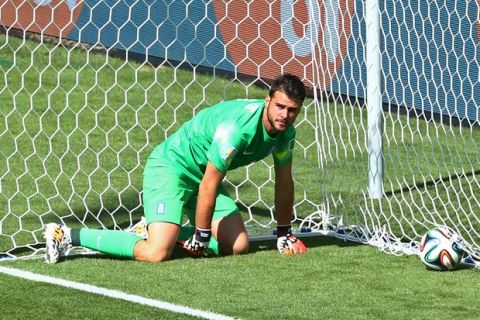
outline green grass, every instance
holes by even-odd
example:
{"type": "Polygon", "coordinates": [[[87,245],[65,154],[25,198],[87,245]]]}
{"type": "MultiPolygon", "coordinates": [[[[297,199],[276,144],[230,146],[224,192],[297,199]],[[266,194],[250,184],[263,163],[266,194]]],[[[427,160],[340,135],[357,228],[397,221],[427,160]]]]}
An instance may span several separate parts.
{"type": "MultiPolygon", "coordinates": [[[[74,226],[125,228],[142,215],[140,199],[143,166],[150,151],[196,112],[223,99],[264,97],[266,89],[238,81],[167,67],[153,67],[76,49],[67,51],[61,46],[34,43],[0,35],[0,219],[1,223],[0,252],[21,255],[31,254],[34,245],[42,242],[42,226],[51,220],[74,226]]],[[[76,258],[51,266],[39,260],[4,262],[1,266],[8,266],[119,290],[244,319],[304,319],[325,318],[374,319],[477,318],[479,294],[475,287],[477,272],[472,270],[441,273],[424,270],[417,257],[385,255],[373,248],[321,237],[307,240],[310,249],[307,255],[284,258],[277,253],[273,242],[257,245],[249,255],[195,260],[177,254],[175,259],[163,264],[149,264],[98,257],[76,258]]],[[[295,149],[296,211],[298,219],[314,212],[319,204],[327,203],[331,214],[343,215],[345,224],[386,225],[394,235],[416,240],[427,227],[442,222],[458,227],[470,243],[479,243],[479,193],[480,133],[478,128],[462,128],[410,118],[396,113],[385,113],[385,198],[371,201],[367,196],[366,110],[358,106],[326,101],[319,106],[320,128],[311,99],[307,100],[304,110],[297,122],[297,145],[295,149]],[[322,168],[318,166],[317,145],[313,144],[316,128],[319,136],[322,168]]],[[[138,318],[187,319],[191,317],[58,287],[0,275],[3,295],[0,318],[19,319],[41,319],[67,314],[72,318],[138,318]]],[[[271,159],[229,173],[227,187],[232,192],[253,232],[266,232],[262,225],[272,224],[273,187],[271,159]]]]}
{"type": "Polygon", "coordinates": [[[194,317],[147,307],[134,303],[114,299],[48,284],[34,282],[10,276],[0,275],[0,280],[2,284],[2,289],[10,295],[5,301],[8,305],[4,306],[0,312],[0,317],[6,319],[23,319],[27,318],[32,319],[60,318],[81,319],[123,319],[127,317],[130,319],[151,319],[155,318],[168,319],[197,319],[194,317]],[[92,308],[92,304],[99,307],[92,308]]]}
{"type": "MultiPolygon", "coordinates": [[[[67,50],[61,46],[27,41],[0,35],[0,68],[3,72],[0,82],[0,175],[1,179],[0,210],[2,233],[0,237],[0,251],[7,251],[16,246],[41,242],[42,225],[54,221],[76,226],[123,228],[138,220],[142,212],[140,196],[144,163],[153,148],[193,115],[203,108],[225,99],[242,98],[264,98],[266,89],[245,82],[164,66],[154,67],[77,49],[67,50]]],[[[373,201],[369,199],[367,188],[368,161],[366,136],[367,112],[360,106],[344,104],[335,100],[323,102],[317,110],[311,100],[307,99],[304,110],[297,120],[297,144],[295,148],[296,217],[300,219],[316,211],[319,204],[328,204],[330,214],[341,216],[346,225],[386,226],[390,233],[406,240],[415,240],[430,227],[437,224],[446,224],[455,228],[477,248],[480,235],[472,231],[480,229],[479,208],[480,132],[479,128],[465,128],[409,117],[396,113],[385,113],[384,153],[385,157],[385,198],[373,201]],[[316,132],[320,143],[314,144],[316,132]]],[[[227,187],[237,201],[252,231],[256,233],[273,224],[273,175],[271,158],[261,162],[229,173],[227,187]]]]}
{"type": "MultiPolygon", "coordinates": [[[[425,270],[416,256],[398,257],[384,254],[369,246],[355,245],[330,238],[306,239],[310,251],[305,255],[289,257],[281,257],[274,248],[274,243],[265,242],[258,245],[248,255],[197,260],[177,255],[177,259],[161,264],[155,264],[89,257],[66,260],[56,265],[47,265],[39,260],[10,262],[3,265],[61,278],[114,289],[133,294],[243,319],[284,319],[289,318],[310,320],[315,318],[336,319],[476,319],[480,308],[477,303],[480,295],[475,285],[478,274],[476,270],[461,270],[453,272],[436,272],[425,270]]],[[[9,292],[2,300],[2,312],[14,319],[27,315],[32,319],[42,319],[53,313],[52,308],[66,312],[73,318],[98,318],[103,315],[108,318],[114,318],[117,314],[121,318],[183,318],[164,311],[82,293],[68,289],[0,276],[3,292],[9,292]]]]}

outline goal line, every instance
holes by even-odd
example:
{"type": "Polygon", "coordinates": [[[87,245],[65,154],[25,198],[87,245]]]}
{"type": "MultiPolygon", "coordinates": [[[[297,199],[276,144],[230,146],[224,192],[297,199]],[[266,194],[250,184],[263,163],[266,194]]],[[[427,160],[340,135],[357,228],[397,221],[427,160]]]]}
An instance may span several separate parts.
{"type": "Polygon", "coordinates": [[[0,273],[32,281],[46,283],[95,294],[139,304],[165,310],[172,312],[185,314],[205,319],[226,320],[234,319],[234,318],[212,312],[204,311],[170,303],[164,301],[147,298],[137,295],[124,293],[120,291],[101,287],[63,279],[34,273],[13,268],[9,268],[0,266],[0,273]]]}

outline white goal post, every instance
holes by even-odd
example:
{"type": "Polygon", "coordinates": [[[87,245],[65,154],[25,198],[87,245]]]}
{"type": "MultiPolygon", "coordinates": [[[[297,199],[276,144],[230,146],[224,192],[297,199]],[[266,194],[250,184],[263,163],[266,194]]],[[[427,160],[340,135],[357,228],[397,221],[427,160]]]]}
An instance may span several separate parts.
{"type": "MultiPolygon", "coordinates": [[[[237,98],[263,98],[270,80],[284,71],[299,75],[309,88],[309,96],[296,123],[297,137],[294,156],[295,210],[292,220],[298,231],[319,233],[367,243],[393,254],[417,254],[420,237],[433,226],[446,225],[461,235],[465,249],[477,259],[480,255],[480,63],[478,51],[480,38],[477,2],[436,2],[327,0],[220,1],[20,0],[0,0],[0,260],[39,256],[43,249],[42,231],[46,223],[57,222],[79,227],[127,229],[142,217],[141,191],[143,166],[151,150],[199,110],[222,100],[237,98]]],[[[269,159],[229,173],[224,183],[240,207],[252,236],[271,235],[275,222],[273,202],[273,164],[269,159]]]]}

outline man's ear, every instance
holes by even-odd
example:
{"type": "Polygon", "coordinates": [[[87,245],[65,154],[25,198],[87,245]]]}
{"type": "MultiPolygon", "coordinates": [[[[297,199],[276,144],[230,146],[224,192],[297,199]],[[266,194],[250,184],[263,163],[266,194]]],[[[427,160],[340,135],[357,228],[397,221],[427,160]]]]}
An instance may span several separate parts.
{"type": "Polygon", "coordinates": [[[267,95],[265,99],[265,104],[268,105],[269,104],[271,99],[269,95],[267,95]]]}

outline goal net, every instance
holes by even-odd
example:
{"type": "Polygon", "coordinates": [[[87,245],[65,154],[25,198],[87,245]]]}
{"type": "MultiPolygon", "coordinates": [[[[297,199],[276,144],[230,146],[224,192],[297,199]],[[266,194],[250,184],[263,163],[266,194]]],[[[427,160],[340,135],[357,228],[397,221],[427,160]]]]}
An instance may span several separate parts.
{"type": "MultiPolygon", "coordinates": [[[[239,98],[264,98],[271,79],[283,72],[298,74],[309,88],[309,96],[296,123],[297,141],[294,151],[295,206],[292,220],[297,230],[325,234],[368,243],[392,254],[416,254],[419,238],[433,226],[446,225],[461,235],[465,247],[475,258],[480,256],[480,149],[480,94],[478,54],[479,31],[477,2],[448,4],[446,0],[414,4],[408,1],[376,2],[377,20],[369,20],[366,2],[349,0],[187,1],[0,0],[0,241],[0,259],[37,256],[43,252],[43,227],[51,221],[75,227],[126,229],[142,218],[142,173],[146,159],[152,149],[202,109],[223,100],[239,98]],[[370,42],[371,21],[378,23],[378,43],[370,42]],[[369,91],[379,100],[373,108],[369,91]],[[379,193],[372,195],[372,178],[379,193]],[[377,70],[371,59],[378,56],[377,70]]],[[[275,224],[273,200],[274,181],[273,162],[268,159],[228,173],[225,185],[239,206],[251,236],[271,234],[275,224]]]]}

